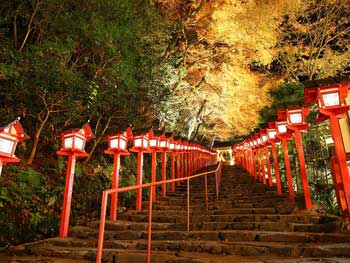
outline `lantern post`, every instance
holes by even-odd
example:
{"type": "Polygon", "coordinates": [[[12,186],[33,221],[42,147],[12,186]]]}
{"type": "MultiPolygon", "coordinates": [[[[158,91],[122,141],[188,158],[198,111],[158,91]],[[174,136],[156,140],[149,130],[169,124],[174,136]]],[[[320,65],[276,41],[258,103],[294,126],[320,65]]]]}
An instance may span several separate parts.
{"type": "MultiPolygon", "coordinates": [[[[177,169],[176,174],[177,178],[178,178],[182,177],[181,172],[181,162],[182,158],[181,155],[182,157],[181,150],[181,141],[179,138],[176,142],[175,146],[176,152],[176,160],[177,164],[176,171],[177,169]]],[[[176,185],[180,185],[180,181],[178,181],[177,180],[176,185]]]]}
{"type": "Polygon", "coordinates": [[[256,163],[257,155],[256,146],[256,142],[254,137],[251,137],[252,153],[252,169],[253,167],[252,172],[253,172],[252,174],[255,179],[257,179],[257,161],[256,163]]]}
{"type": "MultiPolygon", "coordinates": [[[[175,158],[176,142],[174,140],[173,136],[172,136],[168,139],[169,143],[169,149],[171,158],[171,179],[175,179],[175,158]]],[[[175,190],[175,182],[172,182],[171,185],[171,192],[174,192],[175,190]]]]}
{"type": "Polygon", "coordinates": [[[264,150],[262,138],[260,136],[260,132],[256,134],[257,138],[257,142],[259,149],[258,147],[259,155],[260,177],[260,181],[262,181],[265,186],[266,184],[265,168],[264,159],[264,153],[263,148],[264,150]]]}
{"type": "MultiPolygon", "coordinates": [[[[269,187],[272,187],[273,185],[271,172],[270,159],[268,146],[267,141],[266,129],[260,129],[261,143],[263,147],[262,148],[263,155],[265,156],[267,170],[268,178],[268,183],[269,187]]],[[[266,178],[265,180],[265,185],[266,183],[266,178]]],[[[264,175],[265,177],[265,174],[264,175]]]]}
{"type": "MultiPolygon", "coordinates": [[[[149,151],[149,140],[148,133],[141,133],[141,134],[133,136],[133,148],[129,151],[136,152],[138,155],[138,161],[137,172],[136,185],[140,185],[142,184],[143,176],[143,153],[148,153],[149,151]]],[[[140,188],[136,190],[136,205],[135,209],[138,211],[142,210],[142,188],[140,188]]]]}
{"type": "Polygon", "coordinates": [[[58,155],[63,156],[68,156],[68,165],[66,174],[66,178],[62,211],[61,215],[60,230],[59,237],[67,237],[68,235],[69,222],[71,205],[72,194],[76,160],[77,157],[86,157],[89,155],[85,151],[85,145],[87,140],[94,138],[90,125],[87,123],[80,128],[74,128],[65,132],[61,133],[61,139],[62,145],[61,149],[57,153],[58,155]]]}
{"type": "Polygon", "coordinates": [[[271,149],[273,160],[274,166],[274,170],[276,182],[277,193],[278,195],[282,195],[282,191],[281,180],[279,170],[278,158],[277,151],[276,143],[277,141],[276,135],[277,133],[274,122],[269,122],[268,124],[269,128],[267,128],[267,138],[268,136],[267,142],[271,145],[271,149]]]}
{"type": "MultiPolygon", "coordinates": [[[[166,161],[167,163],[166,154],[167,150],[168,152],[169,147],[169,143],[167,138],[166,137],[165,133],[164,133],[160,136],[159,141],[159,146],[161,154],[162,164],[162,181],[165,181],[166,179],[166,161]]],[[[166,197],[167,187],[166,183],[163,183],[162,186],[162,197],[166,197]]]]}
{"type": "Polygon", "coordinates": [[[20,119],[19,117],[18,119],[8,124],[3,127],[0,127],[0,177],[2,172],[2,167],[8,163],[13,163],[20,162],[19,158],[15,156],[15,152],[18,142],[21,142],[26,140],[30,138],[29,137],[24,131],[19,121],[20,119]]]}
{"type": "MultiPolygon", "coordinates": [[[[157,164],[157,151],[159,151],[159,136],[156,136],[152,129],[150,129],[149,133],[148,131],[149,139],[149,147],[150,151],[152,154],[152,164],[151,181],[152,183],[156,182],[157,164]]],[[[151,191],[153,191],[152,197],[152,201],[155,201],[156,199],[156,186],[151,187],[151,191]]]]}
{"type": "MultiPolygon", "coordinates": [[[[128,139],[132,139],[132,135],[131,128],[128,128],[125,132],[121,134],[109,135],[107,136],[108,144],[108,149],[104,151],[107,154],[113,155],[114,163],[113,162],[112,185],[112,189],[117,189],[119,185],[119,178],[120,160],[120,156],[126,156],[131,154],[128,151],[128,139]]],[[[116,221],[117,217],[118,199],[118,193],[111,194],[110,218],[111,221],[116,221]]]]}
{"type": "Polygon", "coordinates": [[[302,144],[302,140],[301,133],[305,133],[309,125],[305,122],[305,118],[309,115],[310,108],[295,108],[286,110],[287,120],[287,128],[294,132],[295,138],[295,143],[296,143],[299,162],[299,165],[302,182],[303,190],[305,205],[306,209],[312,209],[312,203],[307,174],[304,153],[302,144]]]}
{"type": "Polygon", "coordinates": [[[341,182],[344,192],[344,197],[346,205],[347,204],[345,217],[350,217],[350,184],[349,171],[347,165],[347,160],[339,124],[339,119],[345,118],[345,114],[349,109],[349,105],[345,105],[345,100],[348,95],[348,91],[350,88],[350,82],[341,84],[318,87],[309,89],[305,88],[304,91],[305,96],[304,101],[307,103],[317,101],[318,105],[318,121],[322,120],[329,119],[332,136],[333,138],[337,162],[338,162],[337,169],[333,170],[339,172],[342,183],[341,182]]]}
{"type": "Polygon", "coordinates": [[[289,140],[291,136],[287,131],[287,122],[285,121],[277,121],[276,123],[277,131],[277,135],[276,135],[281,141],[283,149],[285,164],[287,181],[289,193],[289,199],[294,202],[295,198],[293,184],[291,170],[289,157],[288,153],[288,149],[287,140],[289,140]]]}

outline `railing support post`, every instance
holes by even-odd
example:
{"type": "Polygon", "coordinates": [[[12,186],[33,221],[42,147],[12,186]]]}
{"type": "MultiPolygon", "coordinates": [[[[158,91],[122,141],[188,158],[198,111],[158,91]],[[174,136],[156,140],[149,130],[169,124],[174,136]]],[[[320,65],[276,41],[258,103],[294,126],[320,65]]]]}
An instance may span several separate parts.
{"type": "Polygon", "coordinates": [[[207,179],[207,175],[205,175],[205,194],[206,202],[206,206],[207,212],[209,208],[208,203],[208,190],[207,179]]]}
{"type": "Polygon", "coordinates": [[[189,187],[190,189],[190,184],[189,180],[191,179],[187,179],[187,231],[191,230],[190,229],[190,190],[189,187]]]}
{"type": "Polygon", "coordinates": [[[156,187],[152,185],[149,197],[148,217],[148,236],[147,253],[147,262],[150,263],[151,261],[151,248],[152,230],[152,207],[153,193],[153,189],[156,187]]]}
{"type": "Polygon", "coordinates": [[[105,220],[106,217],[107,203],[108,194],[105,192],[103,192],[102,199],[101,212],[100,219],[100,223],[98,239],[97,254],[96,259],[96,263],[101,263],[102,261],[103,244],[104,238],[105,220]]]}

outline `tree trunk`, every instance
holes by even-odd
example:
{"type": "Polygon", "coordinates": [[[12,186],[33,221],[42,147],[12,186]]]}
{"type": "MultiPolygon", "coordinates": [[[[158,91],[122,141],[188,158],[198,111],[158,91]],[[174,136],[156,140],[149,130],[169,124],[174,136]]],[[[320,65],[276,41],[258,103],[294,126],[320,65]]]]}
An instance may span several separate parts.
{"type": "Polygon", "coordinates": [[[48,120],[50,115],[50,111],[47,111],[47,112],[44,119],[41,122],[39,127],[36,132],[34,136],[33,146],[31,152],[31,153],[27,162],[27,164],[32,164],[33,161],[35,157],[39,140],[41,133],[48,120]]]}

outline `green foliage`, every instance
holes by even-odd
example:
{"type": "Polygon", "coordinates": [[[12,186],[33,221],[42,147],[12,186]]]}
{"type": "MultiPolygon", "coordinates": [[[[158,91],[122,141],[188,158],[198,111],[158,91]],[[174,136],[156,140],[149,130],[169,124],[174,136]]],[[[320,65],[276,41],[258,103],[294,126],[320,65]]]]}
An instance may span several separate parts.
{"type": "Polygon", "coordinates": [[[267,122],[277,118],[277,109],[284,109],[293,105],[293,106],[302,105],[304,98],[304,88],[302,84],[298,82],[293,83],[286,83],[276,88],[269,91],[270,101],[271,99],[271,105],[263,108],[260,112],[260,123],[267,123],[267,122]]]}
{"type": "Polygon", "coordinates": [[[53,201],[57,193],[56,191],[51,191],[47,188],[43,187],[48,179],[48,177],[30,168],[21,168],[12,166],[5,170],[6,174],[0,179],[0,205],[2,208],[0,214],[1,230],[2,236],[1,243],[7,242],[16,243],[41,238],[44,236],[52,236],[57,233],[58,223],[58,219],[55,211],[58,207],[57,203],[53,201]]]}

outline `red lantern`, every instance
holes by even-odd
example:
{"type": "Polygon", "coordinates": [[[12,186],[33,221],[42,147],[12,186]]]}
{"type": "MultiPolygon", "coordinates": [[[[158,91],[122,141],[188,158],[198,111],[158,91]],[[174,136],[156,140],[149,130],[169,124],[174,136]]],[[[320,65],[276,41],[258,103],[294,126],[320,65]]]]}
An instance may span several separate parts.
{"type": "Polygon", "coordinates": [[[56,153],[59,155],[68,155],[72,153],[74,153],[78,156],[88,156],[88,155],[85,151],[85,145],[87,140],[94,138],[91,128],[89,124],[90,123],[85,123],[82,128],[75,128],[65,132],[61,133],[61,144],[62,142],[61,150],[56,153]]]}
{"type": "MultiPolygon", "coordinates": [[[[15,156],[15,152],[17,144],[17,143],[28,139],[29,137],[24,131],[19,121],[19,119],[16,120],[8,124],[3,127],[0,127],[0,158],[6,158],[13,159],[14,162],[21,161],[15,156]]],[[[10,160],[7,161],[10,162],[10,160]]]]}

